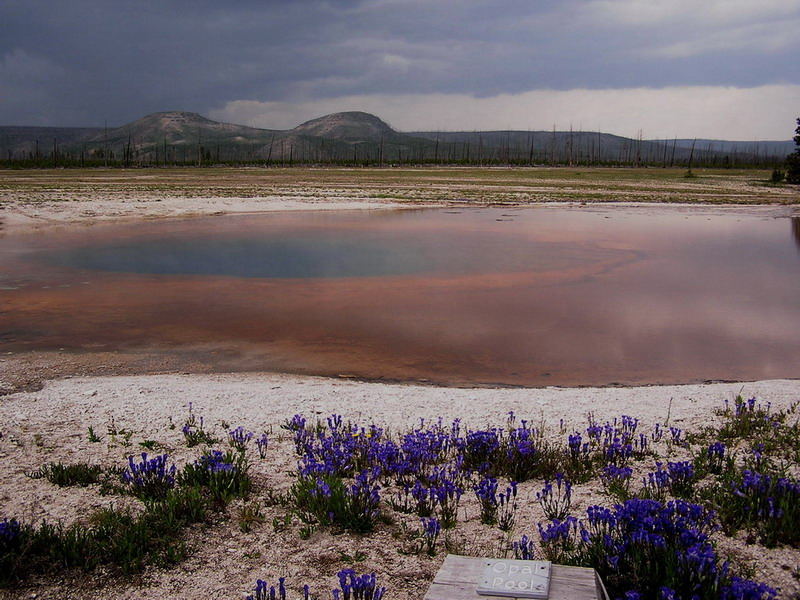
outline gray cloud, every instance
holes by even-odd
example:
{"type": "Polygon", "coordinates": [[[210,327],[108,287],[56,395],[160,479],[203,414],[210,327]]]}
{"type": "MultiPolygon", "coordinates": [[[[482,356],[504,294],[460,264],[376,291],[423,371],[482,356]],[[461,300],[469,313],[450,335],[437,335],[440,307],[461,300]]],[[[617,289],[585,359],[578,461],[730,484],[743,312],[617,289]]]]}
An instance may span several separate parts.
{"type": "Polygon", "coordinates": [[[0,4],[0,123],[77,125],[120,124],[151,111],[177,109],[219,113],[236,101],[267,103],[310,103],[345,97],[450,94],[480,99],[543,90],[600,90],[702,86],[750,88],[800,82],[800,40],[794,32],[800,28],[800,0],[707,0],[701,8],[692,0],[557,0],[488,2],[483,0],[243,1],[224,3],[204,0],[150,2],[83,0],[29,0],[0,4]]]}
{"type": "Polygon", "coordinates": [[[688,87],[603,89],[543,90],[478,98],[462,94],[417,94],[345,96],[300,102],[233,101],[210,113],[211,118],[259,127],[288,128],[322,114],[358,109],[379,114],[400,131],[499,130],[514,128],[535,130],[570,129],[598,130],[633,137],[641,130],[645,138],[695,137],[739,140],[786,139],[794,126],[796,111],[800,105],[800,85],[770,85],[751,88],[692,86],[688,87]]]}

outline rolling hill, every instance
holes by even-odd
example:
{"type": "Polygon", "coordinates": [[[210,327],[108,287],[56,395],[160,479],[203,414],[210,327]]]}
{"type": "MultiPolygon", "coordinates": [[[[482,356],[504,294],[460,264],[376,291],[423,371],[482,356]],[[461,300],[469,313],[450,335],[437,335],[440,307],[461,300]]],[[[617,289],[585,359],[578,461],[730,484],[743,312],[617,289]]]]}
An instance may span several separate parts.
{"type": "Polygon", "coordinates": [[[55,151],[58,156],[139,164],[246,162],[338,163],[363,162],[518,164],[675,164],[687,162],[691,154],[699,162],[727,165],[769,160],[779,160],[794,148],[792,142],[733,142],[710,140],[637,140],[600,132],[557,131],[399,132],[374,115],[357,111],[336,113],[310,120],[288,130],[264,129],[214,121],[194,112],[171,111],[155,113],[116,128],[0,127],[0,157],[14,159],[49,156],[55,151]]]}

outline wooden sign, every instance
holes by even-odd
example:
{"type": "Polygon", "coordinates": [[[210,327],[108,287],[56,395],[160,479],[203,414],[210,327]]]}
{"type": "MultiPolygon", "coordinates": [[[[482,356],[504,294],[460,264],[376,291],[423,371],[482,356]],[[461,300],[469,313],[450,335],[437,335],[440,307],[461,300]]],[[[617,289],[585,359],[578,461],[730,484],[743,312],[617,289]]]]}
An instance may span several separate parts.
{"type": "Polygon", "coordinates": [[[547,599],[550,585],[551,565],[550,561],[512,560],[497,560],[486,560],[482,577],[476,590],[478,594],[482,595],[518,598],[547,599]]]}
{"type": "MultiPolygon", "coordinates": [[[[423,599],[425,600],[490,600],[485,591],[479,594],[478,589],[484,587],[487,566],[499,562],[507,564],[517,561],[451,555],[447,555],[423,599]]],[[[593,569],[552,564],[548,595],[539,597],[549,600],[609,600],[601,581],[593,569]]],[[[504,599],[530,597],[522,594],[518,591],[509,592],[504,599]]],[[[498,595],[495,600],[504,600],[498,595]]]]}

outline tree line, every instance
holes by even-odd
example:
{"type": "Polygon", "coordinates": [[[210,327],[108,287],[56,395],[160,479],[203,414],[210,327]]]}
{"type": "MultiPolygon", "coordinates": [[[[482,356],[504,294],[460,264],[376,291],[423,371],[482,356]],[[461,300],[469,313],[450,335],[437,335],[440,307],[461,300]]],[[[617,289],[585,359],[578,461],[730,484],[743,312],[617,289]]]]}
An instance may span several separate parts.
{"type": "MultiPolygon", "coordinates": [[[[722,150],[714,147],[713,142],[693,143],[690,148],[679,146],[677,142],[644,142],[640,134],[637,139],[616,138],[611,142],[598,132],[529,132],[510,132],[499,144],[495,133],[491,144],[479,132],[457,141],[411,139],[415,141],[401,143],[390,141],[349,143],[319,138],[272,139],[269,144],[257,143],[199,143],[138,142],[130,136],[122,145],[61,145],[56,138],[46,145],[37,140],[34,147],[26,152],[7,150],[0,162],[2,168],[66,168],[109,167],[117,168],[235,166],[281,167],[326,165],[337,166],[424,166],[428,165],[501,166],[553,166],[727,168],[781,168],[784,159],[754,145],[750,148],[722,150]]],[[[797,151],[786,159],[787,177],[794,177],[791,160],[800,160],[800,155],[797,151]]]]}

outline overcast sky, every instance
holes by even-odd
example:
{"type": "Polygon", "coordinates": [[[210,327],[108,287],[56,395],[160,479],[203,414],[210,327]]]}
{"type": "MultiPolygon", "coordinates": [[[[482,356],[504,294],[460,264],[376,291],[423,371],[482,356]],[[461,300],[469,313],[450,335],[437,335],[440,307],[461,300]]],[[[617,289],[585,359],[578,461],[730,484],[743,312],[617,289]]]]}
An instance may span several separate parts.
{"type": "Polygon", "coordinates": [[[790,139],[800,110],[800,0],[515,0],[490,2],[478,0],[241,0],[231,1],[3,0],[0,4],[0,125],[120,125],[154,111],[191,110],[216,119],[271,128],[289,128],[305,120],[342,109],[373,112],[400,130],[548,129],[573,127],[649,138],[678,136],[736,139],[790,139]]]}

